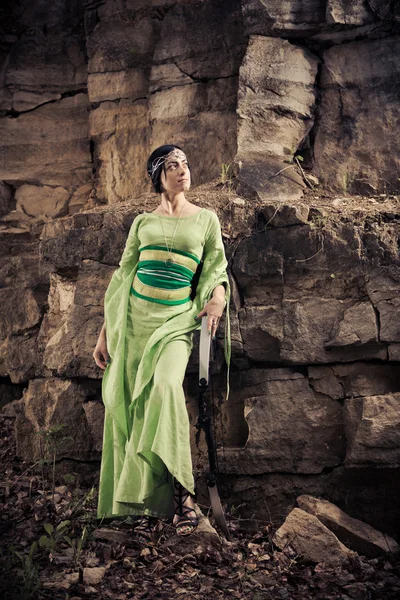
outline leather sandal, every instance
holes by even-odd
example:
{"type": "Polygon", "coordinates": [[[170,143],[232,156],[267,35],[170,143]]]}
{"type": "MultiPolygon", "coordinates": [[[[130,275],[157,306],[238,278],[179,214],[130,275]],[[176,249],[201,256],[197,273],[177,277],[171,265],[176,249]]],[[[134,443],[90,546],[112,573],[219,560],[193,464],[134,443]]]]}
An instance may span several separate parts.
{"type": "Polygon", "coordinates": [[[195,514],[195,509],[183,505],[184,503],[191,494],[183,488],[182,484],[175,479],[174,484],[174,488],[176,491],[173,495],[177,506],[173,515],[177,515],[178,519],[175,524],[176,534],[181,536],[190,535],[196,528],[199,522],[197,516],[192,517],[187,513],[194,512],[195,514]],[[184,531],[184,528],[189,528],[189,530],[184,531]]]}
{"type": "Polygon", "coordinates": [[[134,528],[134,534],[136,538],[140,543],[148,545],[153,545],[155,542],[154,536],[156,525],[157,519],[149,515],[142,515],[138,525],[134,528]]]}

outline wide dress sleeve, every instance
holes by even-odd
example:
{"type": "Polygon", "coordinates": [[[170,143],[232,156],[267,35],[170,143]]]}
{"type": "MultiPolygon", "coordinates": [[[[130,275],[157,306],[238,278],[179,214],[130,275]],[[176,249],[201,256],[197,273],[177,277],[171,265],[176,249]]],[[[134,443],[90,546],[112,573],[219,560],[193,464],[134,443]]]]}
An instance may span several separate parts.
{"type": "Polygon", "coordinates": [[[224,285],[225,289],[225,298],[226,304],[224,346],[225,359],[228,367],[227,388],[227,398],[229,393],[229,372],[231,353],[230,326],[229,311],[231,291],[227,270],[228,263],[226,259],[220,224],[218,217],[215,213],[211,213],[212,216],[205,240],[203,262],[203,266],[196,293],[196,299],[198,296],[199,308],[199,312],[211,298],[214,290],[219,285],[224,285]]]}
{"type": "Polygon", "coordinates": [[[114,271],[104,296],[104,314],[107,349],[111,359],[111,363],[107,365],[102,378],[102,397],[105,407],[127,437],[129,428],[128,429],[124,391],[124,355],[128,305],[131,285],[138,266],[139,250],[138,228],[142,217],[138,215],[132,223],[121,259],[118,268],[114,271]]]}
{"type": "Polygon", "coordinates": [[[139,253],[139,242],[137,232],[139,219],[136,217],[132,223],[118,267],[114,272],[108,285],[104,298],[104,307],[106,312],[108,303],[116,292],[120,287],[126,277],[138,261],[139,253]]]}

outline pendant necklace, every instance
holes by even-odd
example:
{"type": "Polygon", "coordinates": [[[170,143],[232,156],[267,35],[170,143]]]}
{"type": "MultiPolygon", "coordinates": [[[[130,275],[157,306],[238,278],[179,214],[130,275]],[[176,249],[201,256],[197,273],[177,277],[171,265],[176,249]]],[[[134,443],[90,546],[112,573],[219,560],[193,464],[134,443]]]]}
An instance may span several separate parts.
{"type": "Polygon", "coordinates": [[[183,209],[187,202],[187,200],[186,200],[181,209],[173,235],[171,243],[171,246],[168,246],[167,240],[162,219],[161,220],[162,227],[165,241],[165,244],[167,249],[168,257],[166,261],[164,261],[166,265],[166,266],[170,266],[174,263],[173,256],[173,252],[172,252],[175,236],[183,210],[183,209]]]}

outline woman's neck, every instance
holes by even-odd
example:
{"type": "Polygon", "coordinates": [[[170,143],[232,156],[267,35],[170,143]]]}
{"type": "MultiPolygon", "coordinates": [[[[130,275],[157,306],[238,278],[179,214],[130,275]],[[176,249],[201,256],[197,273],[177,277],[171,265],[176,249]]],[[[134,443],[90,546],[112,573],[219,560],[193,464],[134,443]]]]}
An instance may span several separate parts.
{"type": "Polygon", "coordinates": [[[161,202],[158,208],[159,208],[160,212],[173,216],[179,215],[183,207],[187,202],[187,201],[183,193],[178,194],[174,196],[169,196],[162,192],[161,198],[161,202]]]}

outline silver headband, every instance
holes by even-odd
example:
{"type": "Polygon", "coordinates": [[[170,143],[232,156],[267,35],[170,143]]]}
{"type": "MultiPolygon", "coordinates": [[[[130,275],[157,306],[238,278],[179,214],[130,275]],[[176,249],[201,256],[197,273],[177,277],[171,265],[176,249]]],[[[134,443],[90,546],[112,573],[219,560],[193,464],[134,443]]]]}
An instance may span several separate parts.
{"type": "Polygon", "coordinates": [[[158,169],[160,165],[164,164],[168,158],[169,158],[175,153],[179,155],[186,156],[182,151],[178,149],[175,149],[171,151],[171,152],[164,156],[159,157],[152,162],[152,165],[149,174],[152,178],[157,169],[158,169]]]}

